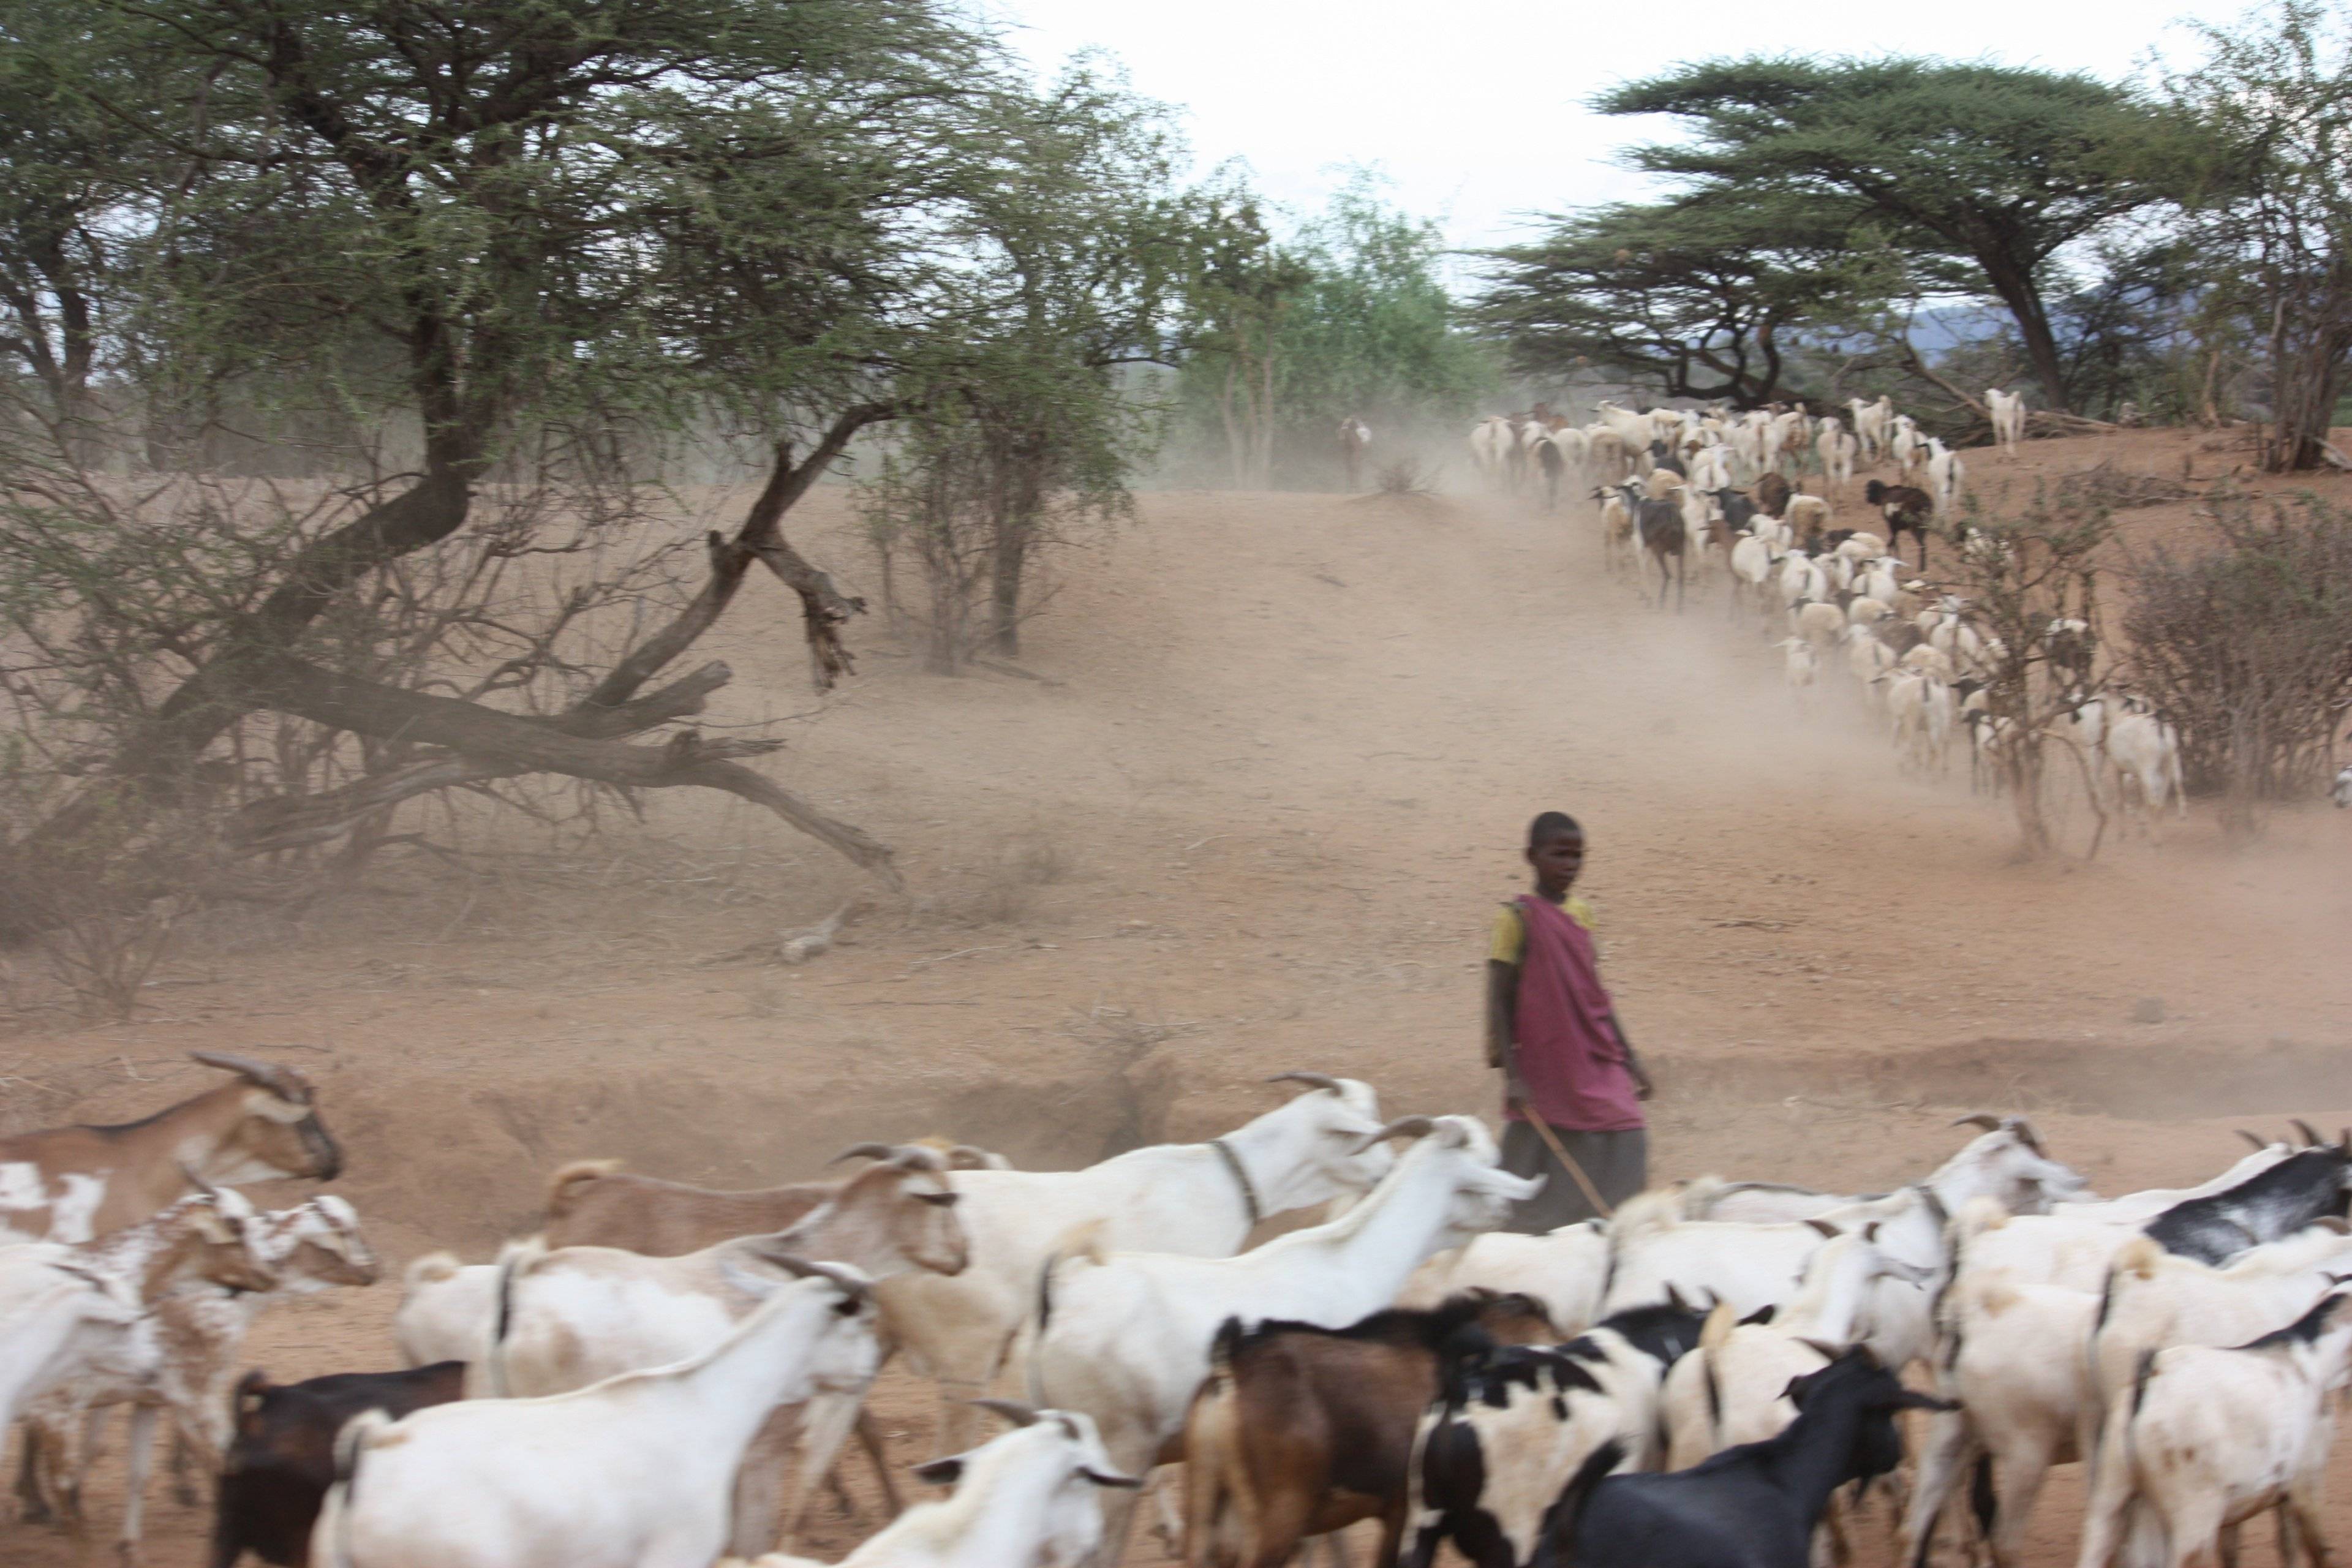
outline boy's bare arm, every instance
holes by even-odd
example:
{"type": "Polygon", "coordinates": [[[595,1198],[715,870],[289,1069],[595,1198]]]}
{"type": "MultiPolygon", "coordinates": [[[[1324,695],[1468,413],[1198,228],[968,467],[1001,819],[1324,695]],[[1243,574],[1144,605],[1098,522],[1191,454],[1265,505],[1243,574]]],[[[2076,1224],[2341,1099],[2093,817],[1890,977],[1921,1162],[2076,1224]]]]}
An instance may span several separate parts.
{"type": "Polygon", "coordinates": [[[1488,1065],[1501,1069],[1505,1075],[1507,1101],[1515,1102],[1523,1096],[1516,1065],[1515,1038],[1515,1005],[1519,973],[1518,965],[1490,959],[1487,967],[1486,1046],[1488,1065]]]}
{"type": "Polygon", "coordinates": [[[1612,1011],[1608,1019],[1609,1026],[1616,1037],[1622,1052],[1628,1072],[1635,1087],[1638,1099],[1647,1100],[1653,1096],[1654,1088],[1628,1038],[1617,1016],[1612,1011]]]}

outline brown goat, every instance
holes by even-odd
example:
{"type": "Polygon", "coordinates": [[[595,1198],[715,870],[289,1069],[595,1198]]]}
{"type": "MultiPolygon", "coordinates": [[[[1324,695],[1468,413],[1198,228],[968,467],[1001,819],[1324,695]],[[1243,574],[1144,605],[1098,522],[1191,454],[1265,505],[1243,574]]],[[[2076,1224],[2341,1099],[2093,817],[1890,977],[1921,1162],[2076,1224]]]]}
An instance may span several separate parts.
{"type": "MultiPolygon", "coordinates": [[[[550,1249],[578,1246],[612,1247],[652,1257],[679,1257],[737,1237],[777,1233],[796,1225],[820,1206],[839,1197],[854,1177],[744,1191],[712,1190],[622,1172],[620,1160],[576,1161],[560,1167],[551,1179],[542,1237],[550,1249]]],[[[961,1143],[941,1146],[933,1139],[914,1144],[940,1154],[945,1169],[1003,1168],[1002,1158],[961,1143]]],[[[890,1160],[898,1151],[881,1143],[863,1143],[836,1155],[835,1162],[858,1157],[890,1160]]]]}
{"type": "Polygon", "coordinates": [[[1440,1390],[1444,1360],[1497,1343],[1550,1343],[1559,1337],[1541,1304],[1529,1296],[1476,1291],[1453,1297],[1433,1310],[1390,1309],[1340,1330],[1273,1321],[1244,1331],[1237,1319],[1223,1325],[1212,1350],[1212,1371],[1188,1413],[1184,1441],[1186,1500],[1185,1559],[1190,1568],[1276,1568],[1290,1560],[1303,1541],[1371,1518],[1382,1521],[1379,1568],[1394,1568],[1405,1520],[1410,1458],[1416,1425],[1440,1390]]]}
{"type": "Polygon", "coordinates": [[[317,1117],[313,1087],[299,1071],[224,1053],[194,1051],[194,1060],[236,1074],[238,1078],[134,1122],[106,1126],[70,1126],[0,1138],[0,1245],[36,1239],[78,1244],[143,1221],[192,1190],[191,1175],[221,1185],[295,1176],[331,1180],[341,1171],[341,1153],[317,1117]]]}
{"type": "Polygon", "coordinates": [[[1778,472],[1767,472],[1759,477],[1751,487],[1749,493],[1758,510],[1775,521],[1782,519],[1792,491],[1788,480],[1778,472]]]}

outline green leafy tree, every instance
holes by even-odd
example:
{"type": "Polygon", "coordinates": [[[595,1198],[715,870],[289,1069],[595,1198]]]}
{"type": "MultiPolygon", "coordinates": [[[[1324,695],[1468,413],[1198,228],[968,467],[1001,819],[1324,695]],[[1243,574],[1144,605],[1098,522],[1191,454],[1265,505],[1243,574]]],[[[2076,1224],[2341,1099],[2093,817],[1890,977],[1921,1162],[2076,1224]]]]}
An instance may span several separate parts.
{"type": "Polygon", "coordinates": [[[1732,201],[1765,202],[1808,196],[1843,204],[1883,227],[1887,243],[1924,261],[1959,262],[1972,270],[1977,287],[2009,310],[2035,377],[2053,408],[2070,408],[2075,390],[2051,321],[2050,296],[2066,288],[2062,252],[2158,198],[2158,189],[2131,174],[2116,152],[2149,112],[2130,92],[2082,75],[1988,64],[1901,58],[1818,60],[1782,57],[1699,63],[1605,92],[1597,105],[1610,114],[1670,116],[1683,122],[1687,138],[1634,149],[1632,163],[1732,201]]]}
{"type": "Polygon", "coordinates": [[[820,687],[852,669],[841,628],[864,606],[786,538],[787,512],[862,431],[1001,373],[1028,380],[1145,342],[1139,306],[1181,268],[1083,230],[1165,173],[1151,155],[1100,153],[1149,118],[1097,134],[1104,93],[1034,94],[959,7],[916,0],[487,0],[452,13],[395,0],[355,10],[314,0],[177,0],[137,9],[68,0],[13,31],[0,110],[0,281],[20,374],[0,382],[11,489],[0,500],[0,685],[33,741],[12,752],[0,889],[89,885],[92,864],[152,866],[158,844],[193,844],[184,812],[229,856],[361,840],[404,799],[551,776],[591,790],[691,785],[740,795],[889,877],[888,849],[741,763],[777,743],[679,729],[729,678],[725,664],[675,668],[762,566],[791,591],[820,687]],[[655,545],[644,531],[659,500],[630,463],[716,426],[749,438],[765,470],[750,506],[700,551],[655,545]],[[308,489],[235,487],[216,458],[237,415],[257,409],[331,434],[308,489]],[[1056,205],[1116,163],[1119,200],[1056,205]],[[116,483],[142,452],[168,471],[116,483]]]}
{"type": "Polygon", "coordinates": [[[1805,393],[1797,335],[1882,293],[1889,259],[1860,232],[1851,205],[1801,196],[1758,200],[1711,190],[1667,204],[1616,205],[1561,217],[1540,241],[1488,252],[1486,287],[1475,304],[1475,319],[1507,345],[1513,369],[1532,375],[1568,376],[1594,372],[1655,388],[1663,396],[1726,400],[1744,408],[1805,393]]]}
{"type": "Polygon", "coordinates": [[[1286,239],[1276,239],[1236,171],[1227,170],[1202,195],[1201,263],[1192,291],[1193,325],[1179,396],[1198,424],[1214,424],[1224,443],[1234,484],[1260,489],[1270,484],[1277,448],[1304,453],[1317,468],[1329,459],[1339,422],[1353,416],[1391,432],[1427,420],[1461,418],[1498,386],[1498,365],[1490,346],[1465,329],[1444,275],[1446,250],[1438,226],[1398,211],[1383,198],[1379,175],[1361,170],[1336,193],[1325,211],[1286,239]]]}
{"type": "Polygon", "coordinates": [[[2139,150],[2191,215],[2193,251],[2204,261],[2199,276],[2215,340],[2237,337],[2260,345],[2268,371],[2272,419],[2263,466],[2277,471],[2321,467],[2352,340],[2352,195],[2344,174],[2352,164],[2352,30],[2340,11],[2305,0],[2282,0],[2231,28],[2201,27],[2207,58],[2167,80],[2170,134],[2147,137],[2139,150]]]}

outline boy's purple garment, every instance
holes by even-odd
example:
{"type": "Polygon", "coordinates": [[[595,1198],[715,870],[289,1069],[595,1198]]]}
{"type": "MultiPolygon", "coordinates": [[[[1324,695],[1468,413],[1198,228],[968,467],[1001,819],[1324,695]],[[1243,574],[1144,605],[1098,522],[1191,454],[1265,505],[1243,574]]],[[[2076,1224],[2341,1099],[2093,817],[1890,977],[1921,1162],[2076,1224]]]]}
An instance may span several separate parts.
{"type": "MultiPolygon", "coordinates": [[[[1599,978],[1591,934],[1562,909],[1532,893],[1517,900],[1526,934],[1514,1017],[1518,1073],[1527,1087],[1534,1114],[1555,1127],[1587,1131],[1617,1131],[1643,1128],[1646,1122],[1622,1048],[1606,1022],[1613,1006],[1599,978]]],[[[1515,1107],[1506,1112],[1515,1121],[1524,1117],[1515,1107]]]]}

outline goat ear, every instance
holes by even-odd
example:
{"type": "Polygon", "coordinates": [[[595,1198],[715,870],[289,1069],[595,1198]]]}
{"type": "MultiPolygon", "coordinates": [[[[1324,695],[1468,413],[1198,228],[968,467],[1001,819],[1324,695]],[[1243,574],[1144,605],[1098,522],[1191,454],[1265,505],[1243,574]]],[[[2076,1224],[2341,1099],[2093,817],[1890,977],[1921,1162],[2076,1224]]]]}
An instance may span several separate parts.
{"type": "Polygon", "coordinates": [[[1867,1243],[1875,1243],[1880,1231],[1881,1222],[1874,1219],[1866,1225],[1862,1234],[1862,1239],[1867,1243]]]}
{"type": "Polygon", "coordinates": [[[1776,1303],[1768,1303],[1739,1321],[1742,1326],[1762,1325],[1770,1323],[1777,1314],[1778,1307],[1776,1303]]]}
{"type": "Polygon", "coordinates": [[[1097,1486],[1130,1489],[1139,1489],[1144,1484],[1140,1479],[1095,1470],[1090,1468],[1083,1468],[1080,1473],[1089,1481],[1097,1486]]]}
{"type": "Polygon", "coordinates": [[[952,1486],[961,1477],[965,1467],[962,1456],[950,1456],[915,1466],[912,1472],[918,1479],[929,1483],[952,1486]]]}

